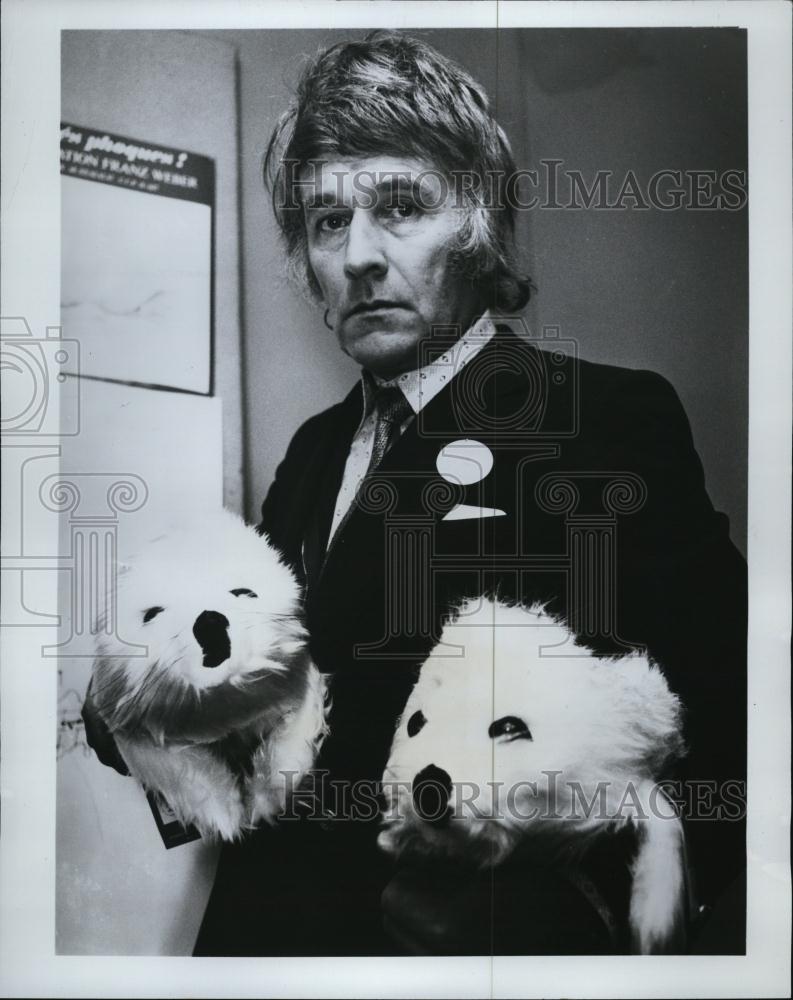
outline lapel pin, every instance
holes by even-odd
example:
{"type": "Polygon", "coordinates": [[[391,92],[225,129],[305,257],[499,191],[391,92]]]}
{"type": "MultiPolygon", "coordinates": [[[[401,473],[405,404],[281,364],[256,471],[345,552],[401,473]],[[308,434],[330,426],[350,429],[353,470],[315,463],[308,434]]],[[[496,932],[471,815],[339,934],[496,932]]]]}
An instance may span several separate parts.
{"type": "MultiPolygon", "coordinates": [[[[481,442],[471,439],[459,439],[442,447],[436,459],[436,467],[439,474],[445,481],[458,485],[471,485],[481,481],[489,474],[493,467],[494,459],[491,449],[481,442]]],[[[479,519],[505,515],[505,511],[495,508],[487,508],[464,504],[458,504],[444,515],[443,520],[479,519]]]]}
{"type": "Polygon", "coordinates": [[[484,443],[471,439],[459,439],[442,447],[436,459],[436,469],[443,479],[453,484],[470,485],[481,481],[491,472],[494,462],[493,453],[484,443]]]}

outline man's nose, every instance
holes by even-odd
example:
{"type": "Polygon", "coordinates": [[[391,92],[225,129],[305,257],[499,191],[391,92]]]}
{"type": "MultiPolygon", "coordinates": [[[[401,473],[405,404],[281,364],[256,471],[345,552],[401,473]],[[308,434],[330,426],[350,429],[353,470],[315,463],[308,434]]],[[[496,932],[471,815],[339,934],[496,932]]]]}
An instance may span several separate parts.
{"type": "Polygon", "coordinates": [[[371,216],[371,212],[359,208],[353,213],[348,230],[344,267],[345,276],[352,281],[367,276],[383,276],[387,270],[387,261],[382,245],[382,230],[371,216]]]}

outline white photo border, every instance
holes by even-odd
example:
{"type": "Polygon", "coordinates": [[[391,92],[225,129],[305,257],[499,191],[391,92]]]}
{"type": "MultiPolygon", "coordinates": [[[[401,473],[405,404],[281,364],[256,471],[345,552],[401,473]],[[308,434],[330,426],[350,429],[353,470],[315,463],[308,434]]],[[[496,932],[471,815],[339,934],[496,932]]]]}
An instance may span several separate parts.
{"type": "Polygon", "coordinates": [[[145,0],[123,5],[107,0],[6,0],[2,9],[2,316],[25,316],[36,336],[58,322],[60,261],[58,131],[60,116],[60,31],[68,29],[145,29],[430,27],[739,27],[747,29],[749,90],[750,387],[748,560],[750,573],[748,874],[747,955],[716,957],[509,957],[334,959],[220,959],[56,956],[54,952],[56,671],[37,651],[47,639],[32,629],[5,629],[2,636],[2,855],[0,859],[0,990],[3,996],[111,997],[374,996],[787,997],[790,983],[790,584],[791,272],[791,7],[782,0],[707,2],[366,3],[241,0],[145,0]]]}

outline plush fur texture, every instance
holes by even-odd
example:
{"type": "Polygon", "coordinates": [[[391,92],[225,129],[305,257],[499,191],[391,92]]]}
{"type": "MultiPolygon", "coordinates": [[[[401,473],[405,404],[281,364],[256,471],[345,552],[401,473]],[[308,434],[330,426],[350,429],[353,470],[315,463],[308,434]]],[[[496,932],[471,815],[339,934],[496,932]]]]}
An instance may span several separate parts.
{"type": "Polygon", "coordinates": [[[262,820],[270,822],[284,806],[288,794],[312,765],[325,731],[325,685],[307,650],[307,635],[299,619],[300,595],[296,580],[267,541],[235,516],[225,511],[157,537],[121,570],[114,598],[116,629],[110,628],[111,615],[97,629],[91,698],[111,732],[131,772],[143,785],[164,798],[184,825],[192,824],[207,838],[233,839],[262,820]],[[119,643],[118,635],[127,643],[139,644],[138,656],[119,643]]]}
{"type": "Polygon", "coordinates": [[[657,666],[640,654],[605,660],[574,644],[571,634],[538,606],[523,609],[485,600],[465,604],[444,630],[440,644],[425,663],[397,728],[384,778],[387,803],[379,845],[395,854],[421,853],[462,857],[484,866],[498,863],[519,847],[554,862],[574,865],[595,837],[608,835],[629,824],[637,831],[637,851],[633,861],[630,915],[633,951],[647,953],[680,950],[687,909],[687,871],[682,823],[657,786],[669,763],[685,753],[681,732],[681,706],[657,666]]]}

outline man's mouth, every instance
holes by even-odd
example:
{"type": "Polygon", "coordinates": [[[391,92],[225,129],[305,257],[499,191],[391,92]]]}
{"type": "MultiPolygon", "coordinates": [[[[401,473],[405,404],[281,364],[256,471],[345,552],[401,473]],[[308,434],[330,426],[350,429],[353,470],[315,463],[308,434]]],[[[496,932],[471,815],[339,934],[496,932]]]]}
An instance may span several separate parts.
{"type": "Polygon", "coordinates": [[[359,302],[345,314],[345,320],[357,315],[364,315],[384,310],[407,308],[401,303],[396,301],[380,299],[359,302]]]}

